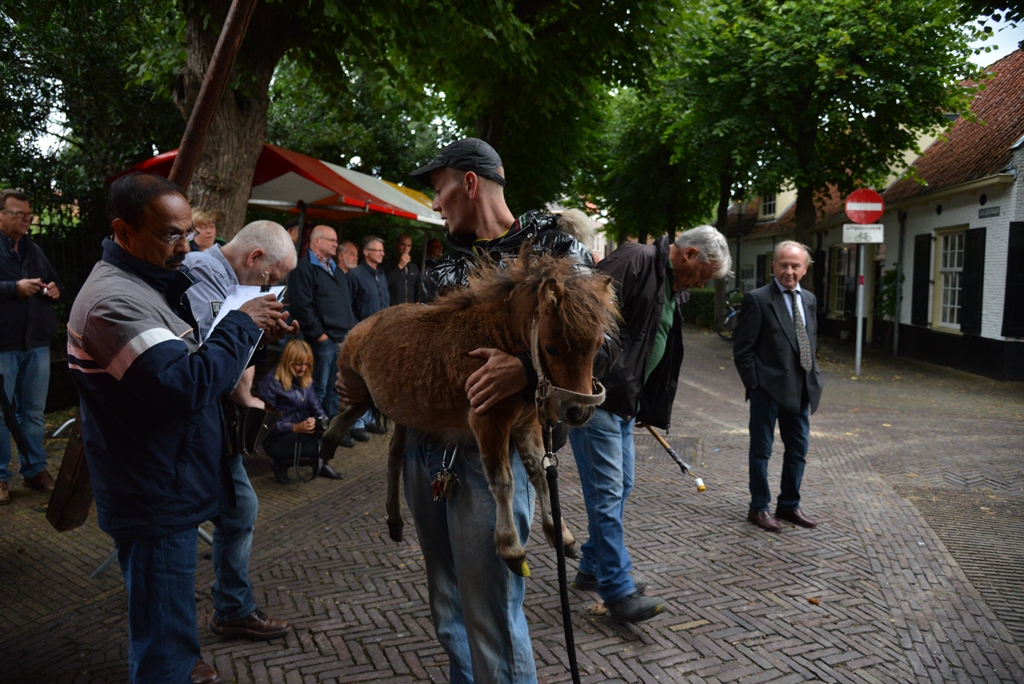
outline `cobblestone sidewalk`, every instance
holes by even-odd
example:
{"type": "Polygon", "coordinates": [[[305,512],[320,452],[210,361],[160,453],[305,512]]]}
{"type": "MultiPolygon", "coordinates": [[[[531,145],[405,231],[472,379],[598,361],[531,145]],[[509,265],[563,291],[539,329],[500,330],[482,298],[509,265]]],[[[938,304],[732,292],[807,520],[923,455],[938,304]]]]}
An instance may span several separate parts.
{"type": "MultiPolygon", "coordinates": [[[[769,534],[746,522],[746,407],[728,344],[701,330],[686,330],[686,354],[670,439],[709,486],[700,495],[646,432],[637,434],[637,484],[627,509],[627,539],[637,570],[669,605],[669,615],[633,628],[591,614],[597,595],[570,591],[581,668],[586,682],[1024,682],[1024,466],[1024,387],[877,355],[867,356],[862,378],[852,379],[852,356],[845,347],[825,346],[820,355],[826,386],[821,408],[812,419],[812,443],[803,488],[804,510],[821,524],[812,531],[785,524],[782,534],[769,534]]],[[[404,544],[389,541],[384,520],[384,438],[344,453],[345,480],[277,486],[264,462],[249,469],[262,503],[250,570],[259,600],[270,614],[287,618],[296,628],[285,640],[268,643],[224,641],[202,630],[203,654],[231,682],[447,682],[446,657],[432,635],[421,556],[410,523],[404,544]]],[[[96,581],[88,576],[112,550],[108,537],[96,529],[94,516],[80,529],[58,535],[45,521],[45,497],[22,487],[14,477],[12,505],[0,509],[0,584],[8,617],[0,634],[1,682],[123,682],[126,676],[125,596],[116,566],[96,581]]],[[[534,574],[528,583],[527,610],[542,682],[568,681],[554,561],[537,528],[527,549],[534,574]]],[[[584,538],[586,517],[570,452],[561,461],[560,487],[565,517],[584,538]]],[[[201,557],[197,585],[201,625],[211,617],[211,563],[201,557]]],[[[778,448],[768,471],[777,484],[782,452],[778,448]]],[[[62,454],[63,441],[52,440],[50,451],[62,454]]]]}

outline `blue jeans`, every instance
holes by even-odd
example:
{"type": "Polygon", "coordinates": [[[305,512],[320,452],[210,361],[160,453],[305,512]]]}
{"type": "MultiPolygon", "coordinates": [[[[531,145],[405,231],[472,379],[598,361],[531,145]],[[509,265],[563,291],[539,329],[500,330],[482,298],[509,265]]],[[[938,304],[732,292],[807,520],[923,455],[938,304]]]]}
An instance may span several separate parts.
{"type": "Polygon", "coordinates": [[[598,408],[590,422],[584,426],[569,429],[569,437],[578,469],[588,517],[588,540],[581,546],[582,558],[578,566],[579,572],[597,576],[599,594],[606,603],[617,601],[635,592],[636,587],[629,573],[633,567],[624,539],[623,516],[626,500],[633,488],[635,459],[633,435],[634,420],[627,421],[614,414],[598,408]]]}
{"type": "Polygon", "coordinates": [[[353,425],[351,429],[365,429],[369,425],[374,423],[372,412],[371,410],[367,410],[367,412],[360,416],[353,425]]]}
{"type": "MultiPolygon", "coordinates": [[[[0,352],[0,372],[3,376],[3,390],[14,406],[17,421],[25,438],[27,453],[20,453],[20,473],[23,479],[30,479],[45,469],[47,464],[43,442],[45,430],[44,412],[50,374],[50,356],[48,347],[38,347],[27,351],[0,352]]],[[[10,434],[6,424],[0,415],[0,480],[7,481],[11,475],[9,467],[12,456],[10,434]]]]}
{"type": "Polygon", "coordinates": [[[236,506],[232,507],[223,496],[220,514],[211,519],[214,525],[212,554],[215,578],[212,590],[216,620],[221,623],[235,621],[250,615],[256,608],[252,587],[248,577],[248,568],[254,527],[258,511],[258,499],[246,473],[241,455],[237,454],[230,458],[230,467],[236,498],[236,506]]]}
{"type": "Polygon", "coordinates": [[[337,414],[339,402],[335,387],[337,368],[336,363],[340,345],[328,339],[323,341],[311,343],[314,355],[313,383],[315,392],[326,415],[331,418],[337,414]]]}
{"type": "MultiPolygon", "coordinates": [[[[425,441],[421,434],[409,429],[404,464],[404,483],[407,502],[415,523],[426,568],[431,614],[437,637],[450,659],[450,683],[508,684],[537,682],[537,676],[528,626],[523,609],[526,580],[512,573],[498,554],[493,540],[497,507],[488,487],[477,448],[460,447],[452,467],[460,481],[450,499],[434,502],[430,484],[441,469],[444,446],[425,441]]],[[[534,506],[534,493],[518,454],[512,453],[512,464],[515,492],[513,502],[514,519],[522,545],[527,543],[534,506]]]]}
{"type": "Polygon", "coordinates": [[[190,681],[190,673],[200,656],[194,588],[194,578],[197,560],[197,530],[193,528],[179,533],[156,537],[116,540],[118,559],[128,596],[129,642],[129,672],[131,684],[184,684],[190,681]]]}
{"type": "Polygon", "coordinates": [[[750,511],[768,511],[771,498],[767,475],[767,468],[773,445],[775,425],[777,421],[784,447],[781,487],[775,510],[787,512],[797,509],[801,500],[799,492],[806,461],[809,439],[809,405],[805,400],[799,413],[791,413],[783,410],[762,387],[750,391],[750,414],[749,485],[751,496],[750,511]]]}

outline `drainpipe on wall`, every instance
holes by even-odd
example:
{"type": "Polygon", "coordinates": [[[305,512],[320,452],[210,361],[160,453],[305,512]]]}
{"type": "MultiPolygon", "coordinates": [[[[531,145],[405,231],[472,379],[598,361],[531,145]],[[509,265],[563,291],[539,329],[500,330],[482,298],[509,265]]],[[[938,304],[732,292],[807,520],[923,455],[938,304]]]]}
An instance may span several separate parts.
{"type": "Polygon", "coordinates": [[[897,272],[896,279],[896,311],[894,325],[893,350],[893,355],[898,357],[899,351],[899,336],[902,307],[903,273],[903,267],[905,234],[907,215],[907,211],[898,211],[897,215],[899,223],[899,238],[896,268],[897,272]]]}

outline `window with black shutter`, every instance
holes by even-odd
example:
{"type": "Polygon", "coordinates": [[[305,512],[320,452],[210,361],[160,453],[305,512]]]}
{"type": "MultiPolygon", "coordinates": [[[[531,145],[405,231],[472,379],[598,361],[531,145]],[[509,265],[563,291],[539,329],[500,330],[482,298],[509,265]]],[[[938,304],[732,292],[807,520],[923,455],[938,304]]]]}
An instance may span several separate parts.
{"type": "Polygon", "coordinates": [[[1004,300],[1003,322],[1001,334],[1005,337],[1024,338],[1024,222],[1011,222],[1009,229],[1009,240],[1007,260],[1007,273],[1004,300]]]}
{"type": "Polygon", "coordinates": [[[924,326],[928,325],[928,317],[930,282],[931,248],[932,237],[928,234],[915,236],[914,248],[911,317],[911,324],[924,326]]]}
{"type": "Polygon", "coordinates": [[[977,335],[981,334],[986,232],[986,228],[977,228],[965,231],[963,263],[963,269],[961,274],[960,315],[960,329],[962,333],[977,335]]]}

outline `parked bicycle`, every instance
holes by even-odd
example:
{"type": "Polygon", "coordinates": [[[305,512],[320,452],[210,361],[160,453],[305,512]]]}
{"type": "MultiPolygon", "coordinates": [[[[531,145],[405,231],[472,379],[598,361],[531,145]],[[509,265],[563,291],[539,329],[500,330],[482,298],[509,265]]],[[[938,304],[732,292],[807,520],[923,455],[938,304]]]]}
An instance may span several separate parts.
{"type": "Polygon", "coordinates": [[[729,341],[733,340],[743,294],[742,290],[737,289],[731,291],[726,295],[725,308],[725,312],[714,321],[714,328],[717,334],[723,339],[729,341]]]}

